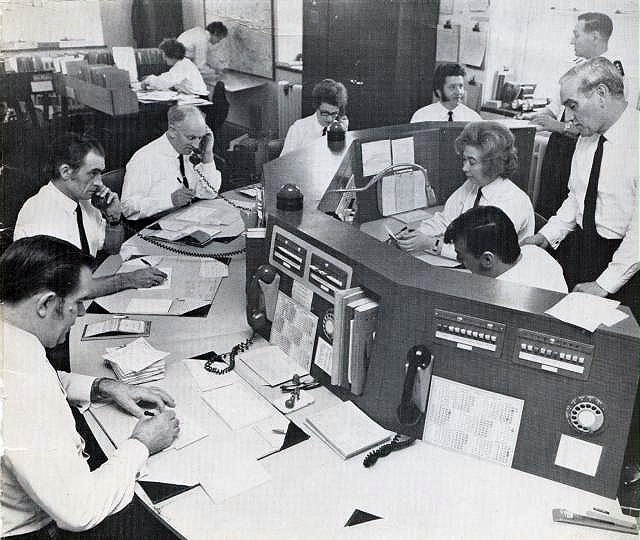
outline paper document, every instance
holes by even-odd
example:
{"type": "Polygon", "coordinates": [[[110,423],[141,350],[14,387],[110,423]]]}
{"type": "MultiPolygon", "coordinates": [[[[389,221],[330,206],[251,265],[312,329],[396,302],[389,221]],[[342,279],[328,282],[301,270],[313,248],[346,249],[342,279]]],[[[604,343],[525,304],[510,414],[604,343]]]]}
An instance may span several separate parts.
{"type": "Polygon", "coordinates": [[[404,137],[406,138],[392,139],[391,141],[392,161],[394,164],[407,163],[415,164],[414,149],[414,141],[413,137],[404,137]]]}
{"type": "Polygon", "coordinates": [[[200,390],[205,391],[231,385],[241,380],[235,371],[231,371],[221,375],[210,372],[204,369],[205,361],[194,359],[185,359],[183,362],[195,380],[200,390]]]}
{"type": "Polygon", "coordinates": [[[132,298],[129,302],[124,313],[145,314],[167,314],[171,307],[172,299],[152,298],[132,298]]]}
{"type": "Polygon", "coordinates": [[[580,292],[571,292],[556,304],[544,312],[565,322],[578,326],[592,332],[601,324],[605,324],[609,326],[627,317],[626,314],[616,309],[620,304],[620,302],[580,292]]]}
{"type": "Polygon", "coordinates": [[[145,332],[146,325],[146,321],[142,320],[137,320],[117,318],[113,318],[87,325],[84,337],[90,337],[99,335],[112,333],[135,334],[141,334],[145,332]]]}
{"type": "Polygon", "coordinates": [[[274,411],[272,406],[245,382],[240,381],[234,384],[203,393],[201,397],[222,419],[232,430],[238,430],[254,424],[259,421],[272,415],[274,411]]]}
{"type": "Polygon", "coordinates": [[[241,353],[240,360],[252,370],[270,386],[276,386],[292,379],[293,374],[297,374],[301,376],[308,373],[305,369],[297,364],[289,357],[277,346],[273,345],[241,353]]]}
{"type": "Polygon", "coordinates": [[[122,347],[107,348],[103,357],[113,363],[117,363],[124,372],[137,372],[162,359],[169,355],[170,353],[155,349],[145,338],[141,337],[122,347]]]}
{"type": "Polygon", "coordinates": [[[388,139],[381,140],[362,143],[361,147],[362,157],[363,177],[375,175],[392,164],[391,151],[391,147],[388,139]]]}
{"type": "Polygon", "coordinates": [[[158,255],[147,255],[143,257],[137,257],[123,262],[119,269],[118,269],[117,273],[121,273],[130,272],[140,269],[148,268],[150,266],[158,266],[162,260],[162,256],[158,255]],[[145,264],[145,260],[147,264],[145,264]]]}

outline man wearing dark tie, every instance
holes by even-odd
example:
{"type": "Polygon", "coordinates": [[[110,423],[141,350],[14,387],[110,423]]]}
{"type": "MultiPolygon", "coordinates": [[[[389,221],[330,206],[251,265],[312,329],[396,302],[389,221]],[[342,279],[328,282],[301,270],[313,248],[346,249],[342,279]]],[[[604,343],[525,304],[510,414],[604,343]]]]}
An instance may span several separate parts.
{"type": "Polygon", "coordinates": [[[624,96],[623,80],[615,66],[607,59],[599,57],[584,62],[571,69],[560,79],[562,104],[567,108],[565,114],[580,133],[572,161],[568,196],[556,213],[538,233],[525,241],[546,248],[550,246],[558,251],[557,256],[563,267],[569,288],[576,291],[619,300],[630,308],[638,317],[638,151],[637,147],[638,127],[638,111],[628,104],[624,96]]]}
{"type": "Polygon", "coordinates": [[[216,197],[221,184],[221,176],[214,163],[213,156],[214,137],[199,109],[194,106],[174,106],[168,110],[168,129],[163,135],[138,150],[127,163],[122,193],[122,213],[127,219],[136,220],[146,218],[167,210],[187,205],[195,199],[210,199],[216,197]]]}
{"type": "MultiPolygon", "coordinates": [[[[67,133],[51,144],[49,166],[52,180],[41,188],[38,193],[26,201],[18,215],[14,232],[14,240],[39,235],[46,235],[68,241],[93,258],[100,249],[110,254],[118,253],[124,238],[120,202],[117,194],[111,191],[102,183],[101,175],[105,167],[104,150],[98,141],[90,137],[67,133]]],[[[159,284],[167,277],[158,268],[145,268],[132,272],[116,274],[93,279],[90,294],[91,298],[110,294],[128,288],[148,287],[159,284]]]]}

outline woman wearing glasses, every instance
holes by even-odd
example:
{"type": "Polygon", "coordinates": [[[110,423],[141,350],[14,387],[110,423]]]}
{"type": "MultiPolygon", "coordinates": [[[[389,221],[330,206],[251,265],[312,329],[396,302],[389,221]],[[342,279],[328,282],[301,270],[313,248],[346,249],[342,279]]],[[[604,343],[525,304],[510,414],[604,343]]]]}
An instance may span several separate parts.
{"type": "Polygon", "coordinates": [[[337,119],[341,123],[345,130],[348,130],[348,118],[344,113],[347,102],[347,92],[344,85],[331,79],[325,79],[315,85],[312,92],[312,96],[315,112],[311,115],[296,121],[288,130],[281,155],[291,152],[312,142],[325,135],[330,124],[337,119]]]}

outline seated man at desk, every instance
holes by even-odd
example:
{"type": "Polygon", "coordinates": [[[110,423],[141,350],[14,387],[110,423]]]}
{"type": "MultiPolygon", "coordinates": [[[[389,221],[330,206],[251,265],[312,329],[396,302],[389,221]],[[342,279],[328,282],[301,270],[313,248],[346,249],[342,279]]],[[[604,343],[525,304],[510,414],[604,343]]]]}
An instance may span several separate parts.
{"type": "Polygon", "coordinates": [[[346,89],[344,85],[331,79],[325,79],[315,85],[312,91],[312,96],[315,112],[311,115],[296,121],[289,129],[287,133],[281,155],[288,153],[311,143],[326,135],[328,127],[335,119],[340,122],[346,132],[348,128],[348,119],[344,112],[348,98],[346,89]]]}
{"type": "Polygon", "coordinates": [[[512,222],[502,210],[493,206],[480,206],[469,210],[457,217],[447,228],[444,237],[445,244],[453,244],[459,261],[473,273],[530,286],[567,293],[568,291],[561,266],[552,256],[538,246],[526,245],[521,248],[518,243],[518,237],[512,222]]]}
{"type": "Polygon", "coordinates": [[[508,215],[515,227],[519,239],[522,240],[532,234],[535,222],[532,204],[528,196],[507,177],[517,170],[517,156],[514,144],[514,137],[510,130],[498,122],[484,121],[468,123],[455,141],[456,152],[463,157],[463,171],[467,179],[447,200],[442,211],[423,221],[417,230],[409,230],[398,234],[398,246],[405,251],[414,252],[424,251],[450,258],[456,258],[454,246],[442,242],[442,236],[451,222],[462,213],[471,208],[490,205],[500,208],[508,215]]]}
{"type": "Polygon", "coordinates": [[[178,436],[179,424],[174,411],[166,408],[175,406],[173,399],[162,390],[128,385],[114,380],[54,371],[47,361],[44,347],[52,347],[64,341],[76,318],[84,314],[83,300],[88,296],[91,281],[90,258],[68,242],[45,236],[17,239],[0,258],[0,300],[3,304],[0,373],[4,382],[3,433],[4,452],[1,463],[3,485],[0,497],[2,514],[2,537],[37,539],[62,538],[60,529],[78,531],[92,529],[113,513],[119,513],[101,525],[100,538],[135,538],[145,514],[129,506],[134,494],[134,484],[149,455],[167,448],[178,436]],[[85,407],[97,400],[112,400],[129,413],[140,418],[131,435],[100,468],[91,473],[83,452],[85,443],[76,431],[71,406],[85,407]],[[154,408],[153,414],[144,410],[154,408]]]}
{"type": "Polygon", "coordinates": [[[228,28],[221,22],[215,21],[210,23],[204,28],[198,26],[185,31],[178,36],[177,41],[183,44],[186,50],[186,57],[194,63],[200,72],[208,87],[212,88],[219,79],[222,73],[223,67],[222,63],[216,54],[215,46],[228,36],[228,28]]]}
{"type": "MultiPolygon", "coordinates": [[[[41,188],[38,193],[25,202],[17,217],[14,233],[14,240],[35,235],[46,235],[68,241],[93,258],[101,248],[109,254],[117,254],[124,239],[121,204],[117,194],[112,192],[102,183],[101,174],[105,167],[104,150],[98,141],[90,137],[68,133],[53,142],[50,149],[49,167],[53,179],[41,188]]],[[[111,275],[93,279],[88,296],[99,297],[130,288],[150,287],[162,283],[167,276],[158,269],[151,267],[130,272],[111,275]]]]}
{"type": "Polygon", "coordinates": [[[196,106],[172,106],[168,112],[168,129],[162,136],[138,150],[127,163],[122,193],[123,213],[126,218],[136,220],[149,217],[169,209],[182,207],[191,203],[195,198],[208,199],[217,197],[221,182],[221,175],[215,166],[213,158],[214,135],[206,124],[202,113],[196,106]]]}
{"type": "Polygon", "coordinates": [[[440,64],[434,72],[434,93],[440,101],[418,109],[411,118],[410,123],[429,121],[477,121],[482,120],[479,114],[468,107],[463,103],[465,95],[465,78],[466,72],[460,64],[440,64]]]}
{"type": "Polygon", "coordinates": [[[152,90],[166,90],[173,89],[179,92],[187,94],[191,94],[203,97],[208,97],[208,89],[199,71],[193,62],[185,57],[185,48],[183,44],[174,39],[164,39],[159,45],[159,49],[162,51],[164,60],[170,67],[169,71],[158,75],[150,75],[142,81],[142,88],[152,90]]]}

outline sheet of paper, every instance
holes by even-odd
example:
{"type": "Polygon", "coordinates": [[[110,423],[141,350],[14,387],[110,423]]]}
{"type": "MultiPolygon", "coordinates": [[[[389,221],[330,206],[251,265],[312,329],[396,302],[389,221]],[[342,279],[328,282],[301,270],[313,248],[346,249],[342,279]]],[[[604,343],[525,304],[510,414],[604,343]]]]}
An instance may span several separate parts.
{"type": "Polygon", "coordinates": [[[194,223],[209,223],[216,211],[206,206],[198,205],[194,205],[176,215],[174,219],[180,221],[188,221],[194,223]]]}
{"type": "Polygon", "coordinates": [[[252,427],[266,442],[270,446],[268,453],[279,450],[283,445],[288,427],[290,422],[287,417],[279,413],[275,413],[274,415],[259,422],[252,427]]]}
{"type": "Polygon", "coordinates": [[[148,235],[159,239],[171,241],[175,241],[189,234],[190,233],[184,228],[178,231],[160,230],[154,230],[150,231],[148,235]]]}
{"type": "Polygon", "coordinates": [[[147,255],[143,257],[138,257],[124,261],[118,270],[117,273],[129,272],[140,269],[148,267],[149,265],[154,266],[158,266],[162,260],[162,256],[158,255],[147,255]],[[149,264],[145,264],[144,260],[145,261],[149,264]]]}
{"type": "Polygon", "coordinates": [[[304,368],[298,365],[277,346],[271,344],[271,346],[254,349],[241,353],[240,358],[242,362],[258,375],[270,386],[276,386],[292,379],[293,374],[297,374],[301,376],[308,373],[304,368]]]}
{"type": "Polygon", "coordinates": [[[172,299],[152,298],[132,298],[129,302],[125,310],[125,313],[140,314],[167,314],[171,307],[172,299]]]}
{"type": "Polygon", "coordinates": [[[238,430],[249,426],[273,414],[274,408],[246,383],[240,381],[234,384],[203,393],[201,397],[222,419],[232,430],[238,430]]]}
{"type": "Polygon", "coordinates": [[[294,280],[292,285],[292,289],[291,294],[292,299],[305,308],[310,310],[313,299],[313,291],[309,288],[304,285],[301,281],[294,280]]]}
{"type": "Polygon", "coordinates": [[[279,291],[276,305],[276,309],[272,324],[270,343],[278,346],[289,358],[293,358],[306,372],[310,371],[318,317],[310,311],[297,303],[281,291],[279,291]]]}
{"type": "Polygon", "coordinates": [[[437,62],[457,63],[459,54],[459,41],[460,25],[452,25],[450,29],[445,29],[442,25],[438,25],[437,30],[436,57],[437,62]]]}
{"type": "Polygon", "coordinates": [[[460,266],[460,262],[455,259],[451,259],[437,255],[432,254],[424,252],[418,254],[414,253],[411,254],[416,258],[435,266],[454,268],[460,266]]]}
{"type": "Polygon", "coordinates": [[[388,139],[363,143],[361,144],[362,157],[363,177],[374,175],[381,171],[392,164],[391,157],[391,146],[388,139]]]}
{"type": "Polygon", "coordinates": [[[140,91],[136,92],[137,97],[138,101],[145,102],[168,101],[177,99],[178,93],[174,91],[168,90],[154,90],[152,91],[140,91]]]}
{"type": "Polygon", "coordinates": [[[185,221],[180,220],[169,217],[160,220],[157,224],[159,225],[162,230],[176,232],[185,229],[186,225],[185,221]]]}
{"type": "Polygon", "coordinates": [[[205,278],[218,278],[227,277],[229,274],[228,266],[222,262],[212,259],[202,260],[199,273],[200,277],[205,278]]]}
{"type": "Polygon", "coordinates": [[[508,467],[512,465],[524,404],[524,400],[463,384],[433,375],[431,382],[427,412],[424,428],[423,441],[466,454],[476,456],[508,467]]]}
{"type": "Polygon", "coordinates": [[[394,164],[407,163],[415,163],[414,150],[414,141],[413,137],[404,137],[406,138],[393,139],[391,140],[392,158],[394,164]]]}
{"type": "Polygon", "coordinates": [[[113,332],[132,333],[143,333],[145,329],[145,321],[117,318],[114,318],[94,323],[88,325],[84,334],[86,337],[90,337],[113,332]]]}
{"type": "Polygon", "coordinates": [[[331,345],[325,340],[319,336],[314,360],[315,365],[324,371],[327,375],[331,375],[332,370],[333,356],[333,349],[331,345]]]}
{"type": "Polygon", "coordinates": [[[257,194],[257,189],[255,188],[243,188],[241,189],[237,189],[237,192],[242,194],[250,198],[256,198],[257,194]]]}
{"type": "Polygon", "coordinates": [[[204,370],[205,361],[194,359],[185,359],[183,362],[195,380],[200,390],[204,392],[209,390],[231,385],[241,380],[235,371],[233,371],[220,375],[204,370]]]}
{"type": "Polygon", "coordinates": [[[133,341],[122,347],[111,348],[107,348],[103,358],[107,359],[111,362],[116,363],[124,372],[137,372],[164,358],[171,353],[155,349],[143,336],[133,341]]]}
{"type": "Polygon", "coordinates": [[[546,313],[565,322],[584,328],[592,333],[604,320],[609,320],[617,315],[612,313],[618,306],[620,302],[580,292],[571,292],[556,304],[547,310],[546,313]]]}
{"type": "Polygon", "coordinates": [[[460,46],[460,63],[469,65],[474,67],[481,68],[483,63],[486,49],[487,39],[487,30],[482,28],[478,31],[473,31],[471,25],[467,25],[461,29],[460,46]]]}
{"type": "Polygon", "coordinates": [[[580,472],[587,475],[595,476],[602,452],[602,446],[562,434],[561,435],[554,463],[559,466],[580,472]]]}
{"type": "Polygon", "coordinates": [[[144,291],[151,290],[155,291],[160,290],[171,290],[172,271],[172,267],[158,267],[159,270],[166,274],[166,279],[161,283],[155,286],[147,288],[141,288],[137,291],[144,291]]]}
{"type": "Polygon", "coordinates": [[[393,218],[398,220],[406,224],[410,224],[418,222],[431,216],[433,214],[425,209],[418,209],[394,215],[393,218]]]}
{"type": "Polygon", "coordinates": [[[129,74],[131,84],[132,83],[137,83],[138,77],[137,65],[133,47],[117,47],[115,46],[111,48],[112,50],[112,54],[115,65],[120,69],[126,70],[129,74]]]}

